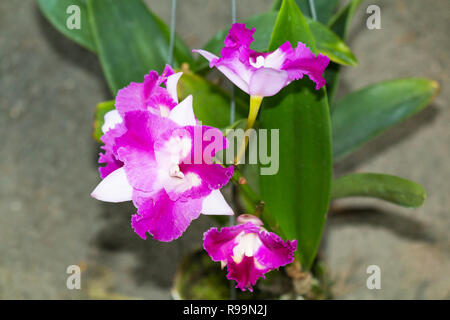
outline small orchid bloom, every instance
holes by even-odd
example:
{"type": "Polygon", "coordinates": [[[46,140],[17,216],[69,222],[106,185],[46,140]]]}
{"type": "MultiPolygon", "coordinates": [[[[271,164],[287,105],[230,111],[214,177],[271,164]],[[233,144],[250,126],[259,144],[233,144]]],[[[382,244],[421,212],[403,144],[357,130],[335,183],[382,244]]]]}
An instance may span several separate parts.
{"type": "Polygon", "coordinates": [[[146,232],[150,233],[156,240],[171,241],[181,236],[192,220],[197,219],[200,213],[207,214],[233,215],[233,211],[228,205],[218,189],[227,184],[233,174],[233,167],[226,168],[212,161],[216,152],[226,148],[227,141],[219,129],[197,125],[193,112],[191,103],[188,108],[179,105],[170,112],[169,117],[164,117],[145,110],[126,111],[123,123],[124,133],[115,139],[115,147],[117,155],[123,166],[108,175],[91,194],[96,199],[109,202],[133,201],[138,210],[137,214],[132,217],[132,227],[141,238],[146,239],[146,232]],[[198,138],[214,141],[204,146],[201,140],[199,145],[198,138]]]}
{"type": "MultiPolygon", "coordinates": [[[[329,62],[329,58],[321,54],[315,55],[302,43],[298,41],[296,49],[287,41],[274,51],[270,52],[257,52],[249,48],[253,40],[254,29],[247,29],[244,24],[234,23],[224,41],[225,46],[221,49],[221,58],[205,50],[193,50],[201,55],[210,62],[210,67],[216,67],[239,88],[250,95],[250,108],[245,130],[252,128],[258,114],[263,98],[277,94],[280,90],[295,80],[301,79],[305,74],[316,83],[316,91],[327,83],[322,75],[329,62]]],[[[239,154],[243,153],[248,143],[248,139],[246,139],[239,154]]],[[[235,164],[239,163],[239,155],[235,159],[235,164]]]]}
{"type": "Polygon", "coordinates": [[[294,80],[300,79],[306,74],[311,80],[315,82],[317,90],[324,86],[326,82],[322,75],[329,62],[329,58],[321,54],[315,55],[304,44],[299,42],[296,48],[292,48],[291,44],[287,41],[276,50],[271,52],[261,53],[250,49],[250,45],[253,41],[253,35],[255,29],[247,29],[244,24],[235,23],[230,30],[224,42],[225,46],[221,51],[221,56],[220,58],[209,52],[204,50],[192,50],[199,53],[210,62],[210,67],[216,67],[238,87],[250,95],[260,97],[273,96],[294,80]]]}
{"type": "Polygon", "coordinates": [[[184,99],[181,103],[178,103],[177,86],[178,81],[182,75],[182,72],[175,73],[169,65],[166,66],[160,77],[157,72],[152,70],[144,78],[144,83],[137,83],[133,82],[126,87],[118,91],[115,102],[115,109],[105,114],[102,129],[104,134],[101,138],[104,145],[105,154],[100,153],[99,162],[106,165],[99,168],[101,178],[105,178],[109,174],[124,165],[117,157],[117,149],[114,144],[115,138],[123,133],[125,129],[122,124],[125,113],[135,110],[144,110],[163,117],[167,117],[178,123],[195,123],[195,117],[192,110],[192,96],[190,95],[184,99]],[[160,87],[165,84],[166,88],[160,87]]]}
{"type": "Polygon", "coordinates": [[[213,261],[221,262],[223,268],[227,265],[227,278],[237,282],[236,288],[240,288],[243,292],[247,289],[252,290],[252,286],[256,284],[257,280],[261,277],[265,278],[264,274],[272,270],[293,262],[297,244],[296,240],[284,242],[279,236],[274,233],[266,231],[263,227],[262,221],[257,217],[250,215],[240,215],[237,220],[239,224],[234,226],[221,228],[220,232],[216,227],[209,230],[204,234],[204,247],[207,252],[213,261]]]}

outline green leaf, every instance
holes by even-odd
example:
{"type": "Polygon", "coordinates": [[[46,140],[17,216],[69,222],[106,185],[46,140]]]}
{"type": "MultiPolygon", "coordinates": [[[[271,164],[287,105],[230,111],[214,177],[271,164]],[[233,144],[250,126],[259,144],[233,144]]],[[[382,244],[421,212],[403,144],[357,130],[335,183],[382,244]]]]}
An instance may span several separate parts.
{"type": "Polygon", "coordinates": [[[99,58],[108,83],[114,94],[121,88],[126,86],[133,81],[143,81],[144,76],[150,70],[162,71],[167,60],[168,52],[167,42],[157,22],[141,0],[104,0],[100,1],[86,0],[93,34],[96,40],[99,58]]]}
{"type": "Polygon", "coordinates": [[[308,24],[314,37],[316,41],[316,45],[317,51],[323,54],[328,56],[330,60],[338,64],[352,66],[357,66],[357,61],[354,55],[344,42],[332,31],[322,24],[316,21],[309,19],[307,19],[308,24]]]}
{"type": "Polygon", "coordinates": [[[92,51],[96,51],[96,47],[89,23],[88,17],[88,13],[85,1],[83,0],[38,0],[38,4],[40,9],[43,14],[56,29],[75,42],[84,47],[92,51]],[[80,29],[68,29],[66,24],[68,18],[73,14],[65,12],[70,5],[77,5],[80,9],[80,18],[81,20],[80,29]]]}
{"type": "MultiPolygon", "coordinates": [[[[332,16],[340,0],[314,0],[315,9],[317,16],[318,21],[323,23],[327,23],[332,16]]],[[[305,16],[311,17],[311,9],[309,5],[309,0],[296,0],[297,5],[305,16]]],[[[275,10],[280,10],[282,0],[275,0],[272,9],[275,10]]]]}
{"type": "Polygon", "coordinates": [[[97,105],[95,109],[94,128],[93,132],[93,136],[96,141],[101,142],[100,138],[103,134],[102,127],[104,123],[104,115],[108,112],[112,110],[114,110],[115,106],[114,107],[115,101],[113,100],[108,100],[110,101],[105,101],[98,104],[97,105]]]}
{"type": "Polygon", "coordinates": [[[336,103],[331,116],[333,135],[333,156],[335,160],[340,159],[351,152],[355,150],[382,132],[421,110],[426,107],[438,92],[439,86],[436,82],[431,80],[418,78],[410,78],[408,79],[400,79],[385,81],[372,85],[351,93],[336,103]]]}
{"type": "MultiPolygon", "coordinates": [[[[310,28],[315,40],[317,51],[328,56],[333,61],[340,64],[355,66],[357,63],[356,59],[353,54],[343,41],[326,26],[312,19],[306,18],[307,23],[310,28]]],[[[255,28],[254,40],[250,48],[256,51],[267,51],[268,46],[270,41],[270,37],[277,17],[277,12],[269,12],[257,15],[243,21],[248,28],[255,28]]],[[[204,50],[210,51],[216,55],[220,55],[220,51],[224,45],[224,40],[228,32],[228,28],[219,32],[205,45],[204,50]]],[[[209,67],[209,62],[201,56],[196,62],[194,70],[198,71],[209,67]]]]}
{"type": "MultiPolygon", "coordinates": [[[[230,107],[231,99],[230,94],[220,87],[214,84],[202,77],[190,72],[184,72],[178,83],[178,88],[177,88],[180,101],[192,93],[193,97],[194,112],[197,118],[202,121],[202,125],[207,125],[219,128],[224,128],[228,126],[230,122],[230,107]]],[[[248,110],[247,104],[237,98],[236,103],[236,118],[246,118],[248,110]]]]}
{"type": "MultiPolygon", "coordinates": [[[[244,169],[248,172],[254,169],[259,170],[258,166],[246,166],[242,168],[235,167],[234,173],[232,179],[233,183],[239,188],[239,195],[244,205],[244,209],[247,213],[257,215],[262,220],[265,227],[268,231],[275,232],[280,236],[285,237],[284,236],[273,216],[269,211],[269,210],[260,196],[249,183],[248,178],[248,174],[245,178],[241,173],[240,170],[244,169]],[[257,214],[256,211],[260,211],[257,214]]],[[[257,175],[255,171],[255,176],[257,175]]]]}
{"type": "MultiPolygon", "coordinates": [[[[326,24],[332,16],[337,7],[339,3],[339,0],[314,0],[317,17],[317,20],[322,23],[326,24]]],[[[308,0],[297,0],[298,2],[302,1],[303,2],[308,2],[308,0]]]]}
{"type": "MultiPolygon", "coordinates": [[[[353,0],[345,7],[338,13],[332,18],[328,25],[337,35],[345,41],[347,37],[348,31],[353,17],[356,10],[362,2],[362,0],[353,0]]],[[[338,88],[340,67],[338,64],[332,62],[325,71],[325,78],[327,82],[327,91],[330,103],[331,104],[334,98],[336,92],[338,88]]]]}
{"type": "Polygon", "coordinates": [[[347,37],[351,22],[352,19],[357,9],[364,0],[353,0],[340,11],[329,21],[328,26],[340,37],[345,40],[347,37]]]}
{"type": "MultiPolygon", "coordinates": [[[[261,112],[260,122],[261,128],[270,129],[279,129],[279,171],[274,175],[261,175],[259,182],[261,195],[271,213],[275,218],[287,239],[298,239],[298,249],[296,254],[305,269],[310,268],[317,251],[325,221],[329,203],[332,170],[331,147],[331,134],[329,113],[325,89],[315,91],[313,82],[305,76],[302,80],[295,81],[274,97],[265,98],[261,112]]],[[[273,32],[269,49],[274,49],[287,40],[294,42],[301,41],[315,51],[315,42],[306,20],[293,0],[283,1],[273,32]]],[[[275,150],[272,145],[268,150],[275,150]]]]}
{"type": "Polygon", "coordinates": [[[371,173],[359,173],[357,174],[350,174],[333,181],[332,186],[331,198],[334,200],[339,198],[352,197],[368,197],[377,198],[399,205],[406,207],[420,207],[426,199],[426,190],[420,185],[412,181],[391,175],[371,173]]]}
{"type": "MultiPolygon", "coordinates": [[[[96,52],[96,46],[94,38],[92,34],[91,28],[88,17],[88,11],[85,0],[38,0],[39,7],[44,15],[54,27],[70,39],[84,47],[92,51],[96,52]],[[69,30],[66,26],[67,19],[70,15],[66,13],[67,7],[73,4],[80,6],[81,16],[81,29],[69,30]]],[[[184,62],[191,64],[194,62],[191,51],[186,45],[180,37],[176,35],[174,47],[174,67],[180,66],[184,62]]],[[[166,46],[168,46],[170,35],[170,30],[166,23],[150,11],[150,15],[155,19],[167,42],[166,46]]]]}

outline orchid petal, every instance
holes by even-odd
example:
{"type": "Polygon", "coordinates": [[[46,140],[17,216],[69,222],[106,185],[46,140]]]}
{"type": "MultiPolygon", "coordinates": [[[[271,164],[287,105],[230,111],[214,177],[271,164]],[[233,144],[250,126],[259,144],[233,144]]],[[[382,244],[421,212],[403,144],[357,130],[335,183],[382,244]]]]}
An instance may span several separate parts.
{"type": "Polygon", "coordinates": [[[100,166],[99,169],[100,177],[103,179],[113,172],[119,168],[123,166],[123,162],[117,159],[116,155],[109,150],[104,147],[101,147],[106,150],[105,153],[99,153],[99,156],[98,163],[102,164],[106,164],[104,166],[100,166]]]}
{"type": "Polygon", "coordinates": [[[207,59],[210,63],[210,68],[216,67],[220,71],[231,81],[242,90],[253,96],[273,96],[292,81],[302,78],[304,74],[308,75],[311,80],[315,82],[317,90],[324,86],[326,81],[323,75],[325,68],[328,66],[329,58],[319,53],[316,57],[306,45],[299,42],[295,50],[291,45],[289,41],[285,42],[277,49],[271,52],[261,53],[250,49],[255,29],[247,29],[244,24],[240,24],[234,23],[224,41],[225,46],[221,49],[221,57],[218,57],[211,53],[203,50],[193,50],[207,59]]]}
{"type": "Polygon", "coordinates": [[[170,119],[176,123],[181,126],[195,126],[197,123],[194,113],[193,106],[193,99],[192,95],[190,95],[187,97],[174,108],[170,111],[169,115],[169,119],[170,119]]]}
{"type": "Polygon", "coordinates": [[[182,163],[180,168],[186,177],[192,176],[199,178],[196,179],[197,183],[193,184],[191,183],[189,187],[184,190],[183,193],[178,195],[179,196],[193,198],[204,197],[210,194],[211,190],[219,189],[225,186],[232,177],[234,170],[234,166],[224,167],[219,164],[188,164],[182,163]]]}
{"type": "Polygon", "coordinates": [[[316,57],[305,44],[299,42],[297,46],[283,64],[282,69],[288,72],[289,76],[289,81],[297,80],[302,78],[305,73],[311,80],[316,83],[316,91],[327,83],[323,75],[324,72],[329,63],[329,59],[326,55],[318,54],[316,57]]]}
{"type": "Polygon", "coordinates": [[[270,68],[260,68],[254,72],[250,80],[249,89],[249,94],[251,95],[264,97],[268,96],[272,96],[279,92],[288,82],[288,72],[281,70],[277,70],[270,68]]]}
{"type": "Polygon", "coordinates": [[[293,50],[291,44],[287,41],[277,49],[266,56],[264,60],[264,67],[266,68],[270,68],[279,70],[282,66],[288,56],[293,54],[293,50]]]}
{"type": "Polygon", "coordinates": [[[230,280],[235,280],[237,283],[236,288],[240,288],[243,292],[247,289],[252,292],[253,291],[252,286],[254,286],[259,278],[265,278],[264,274],[270,270],[261,266],[256,263],[254,258],[244,255],[241,261],[238,263],[232,260],[228,262],[227,267],[228,272],[227,277],[230,280]]]}
{"type": "Polygon", "coordinates": [[[175,123],[167,118],[155,115],[149,112],[143,111],[133,111],[126,114],[124,123],[127,130],[121,137],[116,139],[117,151],[119,159],[124,162],[124,166],[130,183],[134,188],[151,193],[158,192],[162,187],[159,175],[161,168],[156,161],[154,150],[154,145],[162,133],[171,130],[176,127],[175,123]]]}
{"type": "Polygon", "coordinates": [[[115,107],[118,111],[123,118],[125,113],[133,110],[137,110],[142,108],[143,104],[143,99],[142,99],[144,87],[143,83],[131,82],[128,86],[123,88],[118,91],[116,96],[115,103],[115,107]]]}
{"type": "Polygon", "coordinates": [[[171,201],[163,190],[159,195],[155,196],[155,200],[149,198],[138,207],[138,213],[133,215],[131,224],[136,233],[142,238],[146,240],[146,232],[150,233],[155,240],[164,241],[171,241],[181,236],[190,224],[192,220],[197,219],[200,214],[201,204],[200,198],[189,201],[171,201]]]}
{"type": "Polygon", "coordinates": [[[224,261],[228,260],[232,256],[234,247],[238,244],[237,238],[240,233],[245,232],[258,232],[259,229],[251,224],[244,225],[240,225],[220,228],[220,232],[217,228],[212,228],[205,232],[203,239],[203,244],[204,248],[213,261],[224,261]]]}
{"type": "Polygon", "coordinates": [[[255,28],[247,29],[245,24],[241,23],[234,23],[228,33],[224,41],[225,47],[234,47],[249,46],[254,40],[253,35],[256,30],[255,28]]]}
{"type": "Polygon", "coordinates": [[[239,241],[238,245],[234,247],[232,259],[236,262],[240,262],[243,256],[253,257],[256,251],[261,247],[262,243],[259,238],[257,233],[249,233],[245,234],[241,234],[239,237],[239,241]]]}
{"type": "Polygon", "coordinates": [[[294,253],[297,248],[297,240],[289,241],[283,241],[279,236],[274,233],[263,230],[259,232],[259,239],[261,240],[262,244],[254,255],[254,256],[258,262],[266,267],[271,269],[275,269],[288,264],[292,263],[294,259],[294,253]]]}
{"type": "Polygon", "coordinates": [[[234,70],[223,64],[217,64],[216,66],[218,70],[222,72],[232,83],[238,87],[243,91],[249,94],[249,86],[247,82],[237,73],[234,70]]]}
{"type": "Polygon", "coordinates": [[[156,87],[159,86],[158,82],[159,78],[158,74],[156,71],[152,70],[148,74],[144,76],[144,81],[141,93],[141,97],[142,101],[144,101],[148,99],[156,87]]]}
{"type": "Polygon", "coordinates": [[[132,201],[132,193],[133,189],[129,182],[126,176],[124,168],[122,167],[109,174],[107,177],[100,182],[91,194],[92,197],[97,199],[101,201],[117,203],[117,202],[132,201]]]}
{"type": "Polygon", "coordinates": [[[117,150],[116,139],[120,137],[125,133],[126,129],[123,123],[117,123],[114,127],[106,131],[101,138],[101,140],[105,145],[101,147],[106,153],[100,153],[99,156],[98,163],[103,164],[105,166],[100,166],[99,170],[102,180],[112,172],[123,166],[123,162],[119,160],[117,154],[117,150]]]}
{"type": "Polygon", "coordinates": [[[207,215],[234,215],[232,208],[228,204],[224,198],[220,190],[213,190],[208,196],[203,199],[202,206],[202,214],[207,215]]]}
{"type": "MultiPolygon", "coordinates": [[[[231,81],[238,87],[245,92],[249,94],[249,87],[247,82],[236,72],[233,70],[235,69],[243,71],[243,66],[240,66],[241,62],[237,61],[232,61],[229,63],[236,63],[235,68],[231,68],[231,66],[229,66],[224,62],[220,62],[214,65],[220,71],[231,81]]],[[[199,53],[209,61],[211,66],[218,57],[211,53],[207,51],[203,50],[192,50],[195,52],[199,53]]],[[[249,72],[244,73],[246,74],[249,72]]]]}
{"type": "Polygon", "coordinates": [[[294,253],[297,247],[296,240],[284,242],[279,236],[274,233],[269,232],[262,228],[261,222],[257,217],[250,215],[242,215],[237,219],[245,223],[223,228],[220,231],[216,228],[212,228],[204,233],[203,244],[204,248],[213,261],[220,261],[222,266],[226,265],[228,272],[227,277],[228,279],[237,281],[237,287],[244,291],[247,289],[252,291],[252,287],[260,277],[264,278],[264,274],[272,270],[293,262],[294,258],[294,253]],[[250,221],[256,221],[257,225],[250,221]]]}
{"type": "Polygon", "coordinates": [[[197,49],[191,51],[198,53],[208,60],[210,63],[213,60],[219,59],[219,57],[205,50],[197,49]]]}
{"type": "Polygon", "coordinates": [[[179,80],[183,73],[181,72],[179,72],[172,75],[167,78],[167,82],[166,86],[167,90],[172,98],[172,99],[178,103],[177,86],[179,80]]]}
{"type": "Polygon", "coordinates": [[[167,78],[173,75],[174,73],[173,69],[172,68],[169,64],[166,64],[166,65],[158,80],[158,85],[162,84],[166,85],[167,81],[167,78]]]}
{"type": "Polygon", "coordinates": [[[104,123],[101,129],[102,129],[103,133],[105,133],[109,130],[114,128],[118,123],[122,123],[124,121],[117,110],[111,110],[104,115],[104,123]]]}

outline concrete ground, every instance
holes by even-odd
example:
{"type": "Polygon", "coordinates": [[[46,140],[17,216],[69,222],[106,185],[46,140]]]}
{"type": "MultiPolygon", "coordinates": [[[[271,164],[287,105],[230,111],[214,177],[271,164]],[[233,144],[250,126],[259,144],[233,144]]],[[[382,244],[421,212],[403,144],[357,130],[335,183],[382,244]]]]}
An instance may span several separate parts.
{"type": "Polygon", "coordinates": [[[449,187],[450,167],[447,160],[450,154],[450,113],[448,107],[449,93],[449,57],[447,53],[450,44],[447,32],[450,27],[450,2],[437,0],[429,1],[412,0],[406,1],[377,1],[381,9],[382,30],[370,30],[365,27],[365,3],[356,15],[350,36],[350,45],[359,60],[359,66],[344,71],[341,94],[384,79],[419,76],[434,79],[440,83],[441,93],[428,108],[393,130],[389,131],[338,165],[337,174],[353,171],[362,172],[383,172],[411,179],[422,184],[428,192],[428,199],[420,209],[405,209],[378,201],[355,199],[342,201],[336,205],[342,208],[353,208],[365,206],[371,209],[334,216],[329,220],[324,246],[324,252],[336,284],[334,292],[337,298],[375,299],[450,299],[450,238],[448,232],[450,225],[450,209],[449,187]],[[365,269],[372,264],[380,266],[382,278],[381,290],[368,290],[365,284],[368,276],[365,269]]]}
{"type": "MultiPolygon", "coordinates": [[[[0,4],[0,134],[2,138],[0,165],[0,299],[159,298],[169,298],[172,279],[178,262],[184,254],[201,245],[201,233],[213,223],[207,218],[201,218],[193,223],[182,239],[167,244],[154,241],[143,241],[134,234],[129,224],[133,208],[129,205],[109,205],[94,200],[88,195],[99,181],[96,165],[98,146],[90,137],[95,103],[111,98],[96,56],[71,42],[52,28],[39,13],[35,1],[3,0],[0,4]],[[81,265],[82,271],[82,290],[68,290],[66,286],[66,268],[73,264],[81,265]]],[[[381,8],[382,30],[368,30],[365,25],[367,3],[362,5],[353,23],[349,43],[359,60],[359,67],[344,70],[340,95],[374,82],[396,77],[423,76],[437,80],[442,88],[441,93],[427,110],[369,144],[337,167],[337,174],[353,171],[385,172],[416,180],[428,190],[428,199],[422,208],[413,210],[401,208],[372,200],[350,199],[336,204],[341,208],[362,208],[359,213],[351,212],[330,216],[321,250],[333,276],[335,298],[349,299],[392,298],[409,299],[450,298],[449,210],[450,140],[448,126],[450,115],[448,108],[449,44],[448,39],[450,4],[447,0],[386,0],[377,2],[381,8]],[[369,290],[366,286],[366,267],[373,264],[381,266],[382,290],[369,290]]],[[[219,29],[226,27],[231,19],[229,4],[224,1],[189,0],[179,2],[177,30],[191,47],[200,47],[219,29]]],[[[266,10],[271,7],[272,0],[238,2],[238,19],[266,10]]],[[[170,13],[170,1],[146,1],[154,11],[168,22],[170,13]]]]}

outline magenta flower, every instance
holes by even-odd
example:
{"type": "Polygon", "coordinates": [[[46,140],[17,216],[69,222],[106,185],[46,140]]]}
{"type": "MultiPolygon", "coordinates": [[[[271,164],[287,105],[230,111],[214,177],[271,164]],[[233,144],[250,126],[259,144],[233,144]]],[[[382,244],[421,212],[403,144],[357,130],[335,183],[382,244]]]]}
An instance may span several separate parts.
{"type": "Polygon", "coordinates": [[[98,162],[106,165],[99,167],[101,178],[104,178],[116,169],[120,168],[124,164],[117,157],[117,149],[114,144],[114,139],[124,133],[124,128],[122,124],[124,113],[135,110],[146,110],[157,115],[170,118],[176,122],[184,123],[184,121],[191,123],[195,123],[195,117],[192,110],[192,96],[189,96],[178,105],[177,89],[176,91],[178,81],[182,74],[182,72],[175,73],[169,65],[167,65],[160,77],[157,72],[152,70],[144,78],[144,83],[137,83],[133,82],[128,86],[118,91],[116,98],[115,105],[116,109],[105,114],[102,130],[104,134],[101,139],[104,144],[102,148],[106,153],[100,154],[98,162]],[[166,88],[161,87],[162,84],[166,85],[166,88]],[[188,119],[183,119],[183,117],[188,117],[188,119]]]}
{"type": "Polygon", "coordinates": [[[311,80],[315,82],[317,90],[324,86],[326,82],[322,75],[329,62],[329,58],[321,54],[315,55],[304,44],[299,42],[294,50],[290,43],[286,42],[273,52],[261,53],[250,49],[250,45],[253,41],[254,27],[252,30],[246,29],[245,24],[234,23],[224,41],[225,46],[221,51],[221,56],[220,58],[209,52],[204,50],[193,50],[207,59],[210,63],[210,67],[216,67],[238,87],[250,95],[259,97],[272,96],[279,92],[280,90],[294,80],[302,78],[304,74],[308,75],[311,80]]]}
{"type": "Polygon", "coordinates": [[[296,240],[284,242],[279,236],[274,233],[266,231],[262,226],[262,221],[256,217],[251,215],[240,215],[237,220],[240,224],[234,226],[221,228],[220,232],[216,227],[209,230],[204,234],[204,247],[207,252],[214,261],[220,261],[223,268],[226,264],[228,273],[226,278],[237,281],[237,287],[244,291],[248,289],[252,292],[252,286],[256,284],[257,280],[261,277],[265,278],[264,274],[272,270],[293,262],[297,244],[296,240]]]}
{"type": "Polygon", "coordinates": [[[170,241],[179,237],[186,229],[192,220],[197,218],[201,214],[211,214],[232,215],[233,211],[226,202],[219,189],[227,184],[233,173],[233,167],[226,168],[212,161],[216,152],[226,148],[227,141],[219,129],[198,125],[193,112],[191,95],[177,105],[176,81],[171,83],[171,78],[180,75],[174,74],[167,77],[167,89],[160,87],[164,81],[165,73],[160,77],[154,77],[150,71],[143,84],[135,83],[119,91],[116,101],[117,111],[109,118],[116,120],[107,123],[102,139],[105,143],[105,154],[99,158],[107,164],[104,178],[92,193],[93,197],[99,200],[110,202],[132,201],[137,208],[137,214],[132,217],[132,227],[139,236],[145,239],[147,232],[159,241],[170,241]]]}

